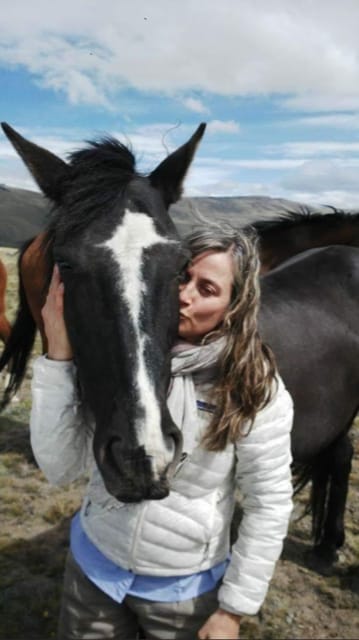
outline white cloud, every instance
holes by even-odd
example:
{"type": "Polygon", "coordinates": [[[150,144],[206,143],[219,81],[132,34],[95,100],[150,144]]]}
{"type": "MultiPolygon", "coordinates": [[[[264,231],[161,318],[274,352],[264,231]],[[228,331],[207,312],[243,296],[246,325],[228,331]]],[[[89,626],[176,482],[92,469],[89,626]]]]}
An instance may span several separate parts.
{"type": "Polygon", "coordinates": [[[359,142],[347,142],[325,141],[314,142],[308,141],[299,141],[297,142],[290,142],[279,145],[268,145],[266,149],[268,153],[282,154],[291,157],[299,157],[303,159],[314,156],[328,156],[358,154],[359,150],[359,142]]]}
{"type": "Polygon", "coordinates": [[[359,94],[343,94],[334,90],[332,93],[323,94],[319,94],[315,92],[308,93],[304,92],[304,94],[292,96],[281,100],[281,104],[284,108],[295,111],[313,112],[348,111],[357,111],[359,108],[359,94]]]}
{"type": "Polygon", "coordinates": [[[317,128],[322,127],[326,127],[340,129],[347,129],[351,130],[359,128],[359,113],[336,113],[332,114],[307,116],[300,118],[293,118],[292,120],[283,122],[282,124],[287,125],[307,127],[313,127],[317,128]]]}
{"type": "Polygon", "coordinates": [[[233,120],[227,121],[213,120],[208,123],[207,128],[208,132],[214,134],[221,133],[221,134],[225,133],[226,134],[237,133],[240,131],[240,127],[238,123],[233,120]]]}
{"type": "MultiPolygon", "coordinates": [[[[297,159],[282,167],[283,161],[279,161],[279,168],[293,168],[293,171],[280,179],[264,178],[260,180],[255,176],[256,162],[249,160],[221,160],[207,157],[197,159],[191,168],[185,182],[185,195],[190,197],[199,196],[213,196],[234,197],[252,195],[285,198],[314,205],[328,204],[344,208],[359,207],[359,189],[357,185],[357,179],[359,160],[351,160],[351,165],[345,169],[345,163],[325,161],[319,162],[314,161],[305,163],[297,159]],[[243,179],[240,168],[253,169],[253,180],[243,179]]],[[[20,159],[6,144],[0,143],[0,167],[1,183],[14,187],[33,190],[39,190],[20,159]]],[[[154,147],[155,137],[149,139],[144,131],[138,131],[136,135],[131,137],[135,147],[146,149],[140,164],[148,163],[148,170],[153,169],[157,162],[166,155],[160,142],[154,147]]],[[[59,139],[36,135],[36,142],[64,157],[67,151],[76,148],[78,144],[68,142],[65,146],[59,139]]],[[[269,163],[258,161],[258,169],[276,169],[276,159],[269,163]]]]}
{"type": "MultiPolygon", "coordinates": [[[[48,132],[45,134],[38,131],[30,131],[26,129],[18,129],[18,132],[26,138],[38,145],[50,151],[65,160],[68,154],[81,147],[84,145],[81,136],[77,137],[74,136],[74,132],[63,132],[62,134],[52,135],[48,132]]],[[[19,156],[10,142],[5,136],[0,142],[0,160],[14,159],[20,163],[22,162],[19,156]]]]}
{"type": "Polygon", "coordinates": [[[355,0],[341,2],[322,0],[304,0],[296,4],[283,0],[231,0],[198,2],[194,0],[184,0],[180,3],[158,0],[149,4],[146,0],[102,0],[100,4],[94,0],[64,0],[56,4],[43,0],[13,0],[2,13],[0,31],[0,63],[6,66],[23,66],[43,85],[65,93],[71,102],[97,104],[110,108],[112,95],[127,86],[146,91],[159,91],[171,94],[191,90],[211,92],[228,96],[236,95],[297,94],[310,101],[324,94],[327,100],[349,97],[359,104],[359,44],[357,34],[359,19],[359,3],[355,0]]]}
{"type": "Polygon", "coordinates": [[[153,170],[158,163],[163,160],[166,156],[174,151],[177,147],[186,142],[195,131],[195,127],[162,122],[139,126],[134,127],[126,133],[122,131],[112,131],[109,133],[131,147],[136,157],[139,170],[146,173],[153,170]]]}
{"type": "Polygon", "coordinates": [[[35,182],[32,177],[27,174],[25,168],[21,171],[17,171],[15,167],[12,171],[1,170],[1,184],[7,185],[7,187],[23,189],[31,191],[41,192],[38,186],[35,182]]]}
{"type": "Polygon", "coordinates": [[[287,189],[298,191],[303,191],[309,193],[328,192],[333,189],[336,191],[358,192],[358,166],[350,167],[344,166],[338,162],[330,160],[316,160],[305,162],[299,167],[288,174],[280,181],[281,186],[287,189]]]}
{"type": "MultiPolygon", "coordinates": [[[[219,152],[214,136],[205,139],[201,154],[197,155],[185,182],[185,194],[191,196],[225,196],[258,195],[285,198],[315,204],[330,204],[340,207],[351,208],[359,205],[359,190],[357,179],[359,168],[359,142],[338,142],[334,141],[312,142],[307,140],[269,146],[261,146],[259,157],[223,157],[219,152]]],[[[190,125],[174,125],[168,120],[145,126],[135,126],[130,122],[127,131],[111,130],[105,132],[131,144],[138,159],[139,170],[145,172],[152,170],[166,155],[188,139],[195,129],[190,125]]],[[[91,137],[88,131],[59,129],[21,129],[21,133],[38,144],[65,158],[68,152],[83,146],[83,139],[91,137]]],[[[37,189],[22,162],[6,139],[2,138],[0,142],[0,181],[11,186],[32,189],[37,189]]],[[[231,134],[240,130],[236,121],[218,121],[231,134]]],[[[224,136],[226,145],[230,138],[224,136]]]]}
{"type": "Polygon", "coordinates": [[[278,189],[277,196],[304,203],[316,206],[331,206],[344,209],[359,209],[359,191],[353,192],[342,191],[335,188],[316,192],[301,190],[278,189]]]}
{"type": "Polygon", "coordinates": [[[199,99],[189,97],[184,99],[183,98],[182,104],[188,109],[193,112],[203,114],[207,114],[209,113],[209,109],[205,106],[201,100],[199,99]]]}
{"type": "Polygon", "coordinates": [[[236,170],[240,168],[254,170],[284,170],[293,168],[301,165],[305,161],[301,158],[276,158],[270,159],[266,158],[246,159],[233,159],[223,158],[219,159],[214,157],[207,157],[201,161],[208,167],[218,167],[218,165],[225,167],[229,170],[236,170]]]}
{"type": "Polygon", "coordinates": [[[17,159],[18,155],[15,150],[10,144],[10,143],[0,141],[0,159],[12,159],[16,157],[17,159]]]}

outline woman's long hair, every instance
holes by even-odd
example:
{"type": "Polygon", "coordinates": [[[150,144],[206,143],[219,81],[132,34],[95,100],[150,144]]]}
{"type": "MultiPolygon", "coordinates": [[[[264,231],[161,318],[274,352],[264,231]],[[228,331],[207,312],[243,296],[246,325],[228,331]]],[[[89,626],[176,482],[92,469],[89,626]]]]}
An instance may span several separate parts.
{"type": "Polygon", "coordinates": [[[270,401],[274,385],[276,370],[275,360],[272,352],[268,346],[262,342],[258,332],[257,319],[260,301],[259,269],[260,263],[257,248],[257,239],[254,231],[238,230],[228,225],[209,225],[195,229],[184,239],[193,257],[209,250],[231,253],[233,260],[233,287],[230,305],[221,326],[203,338],[207,342],[222,335],[226,335],[226,344],[219,361],[219,375],[214,387],[214,401],[216,405],[216,411],[204,435],[202,443],[207,450],[216,451],[223,450],[229,442],[234,443],[241,437],[248,435],[257,412],[270,401]]]}

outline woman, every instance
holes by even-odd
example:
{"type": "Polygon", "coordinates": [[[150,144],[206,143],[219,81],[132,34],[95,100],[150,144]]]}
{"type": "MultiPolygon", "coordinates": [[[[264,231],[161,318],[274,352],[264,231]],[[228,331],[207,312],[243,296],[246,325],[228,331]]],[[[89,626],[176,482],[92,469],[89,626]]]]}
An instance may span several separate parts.
{"type": "MultiPolygon", "coordinates": [[[[113,638],[117,640],[135,638],[141,627],[147,639],[238,638],[241,616],[255,614],[263,602],[287,529],[291,509],[290,436],[293,414],[292,401],[277,372],[271,352],[261,341],[257,331],[257,315],[259,303],[258,257],[254,241],[243,232],[213,227],[193,232],[187,240],[192,257],[179,284],[179,339],[172,352],[172,375],[168,398],[168,406],[176,423],[182,429],[185,455],[172,481],[170,495],[163,500],[112,506],[104,509],[109,497],[96,469],[81,510],[72,523],[70,552],[67,559],[59,631],[59,639],[113,638]],[[237,487],[241,491],[243,512],[236,543],[229,550],[229,531],[237,487]],[[133,531],[137,534],[131,542],[131,561],[123,549],[133,531]],[[89,497],[103,508],[92,514],[89,497]],[[141,567],[133,573],[130,566],[141,567]]],[[[49,347],[47,357],[39,358],[34,367],[31,431],[33,449],[41,468],[52,482],[59,483],[73,479],[82,472],[90,441],[76,393],[75,370],[63,318],[63,286],[55,267],[43,315],[49,347]],[[78,451],[78,469],[66,469],[66,459],[56,460],[56,444],[60,443],[78,451]]]]}

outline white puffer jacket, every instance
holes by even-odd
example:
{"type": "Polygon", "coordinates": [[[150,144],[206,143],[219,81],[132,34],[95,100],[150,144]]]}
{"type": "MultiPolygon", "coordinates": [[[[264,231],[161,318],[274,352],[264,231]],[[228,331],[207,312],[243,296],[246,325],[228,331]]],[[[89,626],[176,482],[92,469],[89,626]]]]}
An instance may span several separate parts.
{"type": "MultiPolygon", "coordinates": [[[[110,560],[135,573],[155,576],[184,575],[208,569],[226,558],[229,550],[229,533],[236,489],[241,490],[243,514],[237,541],[232,549],[231,559],[219,591],[219,606],[233,613],[254,615],[262,604],[286,535],[292,504],[290,433],[293,417],[292,399],[279,378],[277,391],[268,405],[259,412],[249,435],[219,453],[208,452],[197,444],[178,469],[172,481],[170,495],[163,500],[128,504],[121,503],[107,493],[93,459],[90,429],[84,423],[75,389],[75,368],[72,363],[56,362],[40,357],[34,364],[33,401],[30,425],[33,451],[39,465],[52,484],[65,484],[76,479],[92,466],[91,477],[81,511],[82,524],[90,539],[110,560]]],[[[198,443],[210,416],[199,410],[196,439],[198,443]]],[[[201,389],[196,388],[197,397],[202,400],[201,389]]]]}

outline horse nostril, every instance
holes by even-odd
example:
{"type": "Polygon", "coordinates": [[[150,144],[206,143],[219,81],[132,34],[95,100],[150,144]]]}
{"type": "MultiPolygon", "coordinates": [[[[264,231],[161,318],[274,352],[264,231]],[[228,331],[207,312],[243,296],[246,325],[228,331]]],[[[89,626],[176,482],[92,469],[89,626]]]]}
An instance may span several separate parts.
{"type": "MultiPolygon", "coordinates": [[[[124,441],[114,437],[101,448],[103,454],[97,457],[100,472],[108,492],[121,502],[128,503],[135,503],[144,500],[159,500],[167,497],[169,493],[169,478],[167,468],[159,472],[154,470],[154,459],[146,453],[144,447],[138,447],[134,450],[125,445],[124,441]]],[[[181,437],[175,441],[176,452],[180,451],[181,443],[181,437]]]]}

